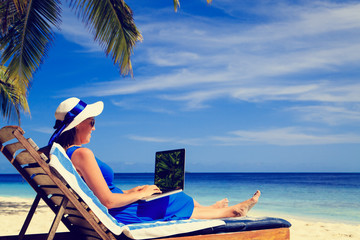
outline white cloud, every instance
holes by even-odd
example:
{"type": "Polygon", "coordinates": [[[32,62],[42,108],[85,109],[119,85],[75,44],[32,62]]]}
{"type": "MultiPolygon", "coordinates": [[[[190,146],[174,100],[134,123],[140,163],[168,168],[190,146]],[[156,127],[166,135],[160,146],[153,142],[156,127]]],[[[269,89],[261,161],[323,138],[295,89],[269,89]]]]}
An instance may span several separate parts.
{"type": "MultiPolygon", "coordinates": [[[[178,72],[171,74],[165,74],[147,78],[137,78],[134,80],[127,81],[123,79],[115,81],[96,83],[92,85],[88,86],[81,86],[81,96],[105,96],[120,95],[140,93],[144,93],[152,91],[163,91],[171,89],[175,89],[179,90],[188,88],[194,85],[200,84],[204,84],[214,82],[223,82],[222,78],[220,73],[209,76],[206,78],[203,77],[206,73],[199,75],[193,73],[186,70],[179,70],[178,72]]],[[[69,92],[72,93],[74,92],[79,93],[79,89],[70,89],[69,92]]]]}
{"type": "Polygon", "coordinates": [[[129,138],[129,139],[137,141],[150,142],[161,143],[168,142],[172,142],[176,141],[174,139],[164,138],[151,137],[141,136],[131,135],[127,137],[129,138]]]}
{"type": "Polygon", "coordinates": [[[244,101],[253,102],[278,101],[293,101],[308,102],[313,101],[320,102],[343,103],[349,102],[350,103],[354,102],[355,103],[360,102],[360,84],[352,84],[339,86],[338,84],[330,82],[324,82],[317,84],[302,84],[294,85],[278,84],[271,85],[271,83],[255,85],[251,86],[238,84],[230,84],[225,88],[217,88],[215,87],[203,90],[195,90],[180,94],[165,95],[165,99],[170,100],[187,102],[190,106],[202,105],[203,103],[214,99],[230,97],[244,101]]]}
{"type": "MultiPolygon", "coordinates": [[[[152,95],[155,100],[182,101],[188,110],[209,107],[211,101],[224,98],[253,102],[280,101],[310,103],[316,102],[325,105],[329,103],[343,104],[360,102],[360,86],[357,71],[360,61],[360,14],[360,3],[340,4],[318,1],[307,1],[305,5],[287,6],[282,2],[266,9],[266,16],[270,21],[248,23],[241,20],[241,15],[234,15],[230,20],[183,15],[180,20],[172,19],[168,21],[156,22],[153,14],[140,16],[139,26],[144,36],[144,42],[137,47],[134,57],[137,64],[145,63],[156,70],[156,75],[141,76],[140,72],[134,72],[136,79],[131,81],[121,80],[103,82],[72,89],[66,95],[81,92],[81,96],[109,96],[139,94],[152,95]]],[[[216,7],[220,5],[222,9],[231,9],[232,13],[241,11],[234,2],[222,1],[211,6],[216,7]]],[[[339,113],[323,109],[326,117],[318,117],[329,124],[341,122],[330,115],[339,113]]],[[[303,120],[316,119],[310,108],[296,109],[304,114],[303,120]]],[[[254,14],[265,14],[265,7],[257,2],[256,9],[249,10],[254,14]]],[[[345,119],[357,121],[357,115],[343,112],[345,119]]],[[[74,34],[73,27],[68,24],[69,35],[74,34]]],[[[141,107],[141,105],[122,102],[128,106],[141,107]]]]}
{"type": "MultiPolygon", "coordinates": [[[[182,74],[181,68],[163,75],[165,86],[171,76],[176,76],[185,86],[190,84],[186,77],[193,76],[190,83],[195,84],[202,82],[214,82],[211,76],[215,73],[218,82],[250,80],[272,76],[281,76],[287,74],[295,74],[316,69],[323,69],[335,71],[334,67],[356,62],[360,57],[356,52],[360,52],[359,34],[352,39],[338,37],[345,33],[338,34],[338,30],[350,29],[349,34],[355,34],[360,28],[360,21],[346,14],[350,11],[356,13],[360,8],[360,4],[338,9],[319,8],[309,14],[297,13],[301,16],[291,18],[290,22],[269,24],[257,26],[249,30],[240,23],[229,23],[227,19],[222,23],[213,24],[212,20],[197,22],[193,20],[183,20],[179,22],[154,22],[146,19],[150,24],[142,25],[143,33],[145,38],[144,43],[139,46],[137,53],[142,56],[144,50],[147,57],[136,60],[140,61],[146,61],[157,66],[172,66],[183,65],[188,62],[186,69],[193,74],[187,74],[181,79],[178,73],[182,74]],[[319,18],[322,19],[320,26],[313,26],[319,24],[319,18]],[[310,35],[305,39],[298,36],[310,35]],[[338,23],[340,17],[343,26],[338,23]],[[344,12],[343,16],[336,12],[344,12]],[[151,43],[157,43],[154,48],[151,43]],[[334,19],[338,15],[342,16],[334,19]]],[[[141,85],[146,85],[153,80],[159,82],[159,76],[145,79],[138,78],[141,85]]],[[[156,90],[158,85],[152,85],[156,90]]]]}
{"type": "Polygon", "coordinates": [[[342,32],[344,34],[355,34],[352,30],[360,28],[360,17],[358,13],[360,10],[360,5],[359,3],[343,5],[345,4],[333,4],[329,5],[323,4],[315,6],[310,3],[310,5],[305,5],[300,7],[296,6],[290,6],[278,5],[271,9],[266,9],[270,12],[275,12],[278,14],[277,19],[269,24],[260,25],[248,31],[246,35],[240,42],[267,41],[274,41],[281,40],[281,42],[285,39],[290,39],[290,40],[315,36],[326,36],[323,34],[329,34],[342,32]],[[288,12],[292,13],[291,16],[288,12]]]}
{"type": "Polygon", "coordinates": [[[211,145],[242,146],[251,144],[252,145],[265,145],[290,146],[313,145],[344,144],[360,144],[360,136],[352,133],[338,134],[326,134],[313,129],[306,129],[298,127],[287,127],[285,128],[278,128],[254,131],[244,130],[238,130],[230,132],[221,136],[204,136],[196,138],[188,138],[184,139],[178,138],[170,138],[138,136],[133,135],[128,137],[133,140],[149,142],[164,143],[162,142],[190,145],[211,145]]]}
{"type": "Polygon", "coordinates": [[[85,52],[98,52],[103,51],[99,45],[99,44],[94,41],[94,37],[85,26],[85,24],[81,22],[81,20],[77,18],[74,12],[68,8],[64,6],[62,16],[62,22],[60,28],[61,29],[58,33],[63,35],[68,41],[73,42],[83,47],[85,52]]]}
{"type": "Polygon", "coordinates": [[[112,103],[115,106],[125,109],[129,110],[133,109],[137,109],[144,110],[149,112],[160,113],[173,114],[174,112],[173,110],[169,110],[162,106],[158,106],[162,104],[148,104],[148,103],[147,99],[126,99],[126,102],[125,100],[119,101],[113,100],[112,103]]]}
{"type": "Polygon", "coordinates": [[[203,145],[204,141],[204,139],[196,138],[188,138],[184,139],[180,138],[176,138],[156,137],[151,137],[135,135],[129,135],[128,138],[132,140],[144,142],[161,143],[172,143],[184,145],[190,145],[194,146],[203,145]]]}
{"type": "Polygon", "coordinates": [[[312,130],[304,129],[293,127],[286,128],[282,128],[272,129],[261,131],[251,131],[241,130],[230,132],[230,136],[215,137],[212,139],[216,140],[225,145],[241,145],[249,143],[261,144],[276,145],[284,146],[303,145],[335,144],[356,143],[360,143],[360,136],[352,133],[346,134],[322,134],[312,130]]]}
{"type": "Polygon", "coordinates": [[[53,128],[49,127],[38,127],[31,130],[33,130],[33,131],[47,134],[51,134],[54,133],[55,130],[53,128]]]}
{"type": "Polygon", "coordinates": [[[193,62],[199,59],[199,56],[195,53],[178,51],[174,50],[170,52],[161,48],[148,48],[147,50],[147,54],[149,61],[158,66],[182,66],[187,65],[191,62],[193,62]]]}
{"type": "Polygon", "coordinates": [[[358,103],[354,105],[346,106],[298,106],[289,108],[286,110],[297,112],[299,116],[297,117],[303,121],[318,122],[322,123],[323,122],[329,125],[336,125],[352,123],[356,123],[360,122],[360,107],[358,103]]]}

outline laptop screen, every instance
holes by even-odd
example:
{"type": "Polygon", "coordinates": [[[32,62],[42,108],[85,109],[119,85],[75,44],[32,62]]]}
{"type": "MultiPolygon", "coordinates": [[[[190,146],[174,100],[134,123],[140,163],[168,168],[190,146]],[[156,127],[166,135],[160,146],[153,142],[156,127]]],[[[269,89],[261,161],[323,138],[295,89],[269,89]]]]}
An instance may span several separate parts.
{"type": "Polygon", "coordinates": [[[156,152],[155,165],[155,171],[154,184],[160,188],[160,190],[164,192],[179,189],[184,189],[185,165],[185,149],[178,149],[176,150],[172,150],[166,151],[156,152]]]}

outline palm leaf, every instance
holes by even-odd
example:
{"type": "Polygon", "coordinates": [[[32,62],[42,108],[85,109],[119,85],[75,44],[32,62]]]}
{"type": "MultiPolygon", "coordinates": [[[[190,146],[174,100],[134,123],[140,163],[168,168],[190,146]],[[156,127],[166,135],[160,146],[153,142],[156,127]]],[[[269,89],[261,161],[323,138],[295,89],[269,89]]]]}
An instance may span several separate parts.
{"type": "Polygon", "coordinates": [[[142,41],[142,36],[141,34],[135,25],[132,12],[128,5],[122,0],[71,0],[70,5],[76,12],[78,16],[82,18],[82,20],[94,35],[95,41],[99,42],[104,49],[107,56],[111,55],[114,64],[119,65],[121,74],[126,75],[130,73],[132,76],[132,68],[130,58],[130,56],[137,41],[142,41]]]}
{"type": "Polygon", "coordinates": [[[176,13],[177,11],[177,10],[180,6],[180,1],[178,0],[173,0],[174,4],[174,9],[176,13]]]}
{"type": "Polygon", "coordinates": [[[5,119],[12,120],[16,120],[20,124],[20,110],[30,113],[29,106],[28,106],[26,90],[23,85],[19,84],[19,81],[15,80],[11,80],[7,77],[6,72],[7,74],[6,67],[0,65],[0,98],[1,114],[5,119]]]}
{"type": "Polygon", "coordinates": [[[0,28],[2,36],[4,34],[5,34],[15,21],[15,20],[18,15],[18,14],[16,6],[13,1],[0,0],[0,16],[1,28],[0,28]]]}
{"type": "MultiPolygon", "coordinates": [[[[180,0],[173,0],[174,4],[174,9],[176,13],[177,11],[177,10],[180,6],[180,0]]],[[[207,0],[208,5],[209,4],[212,3],[212,0],[207,0]]]]}
{"type": "Polygon", "coordinates": [[[22,83],[27,89],[32,78],[33,73],[37,70],[48,50],[50,44],[53,40],[53,35],[52,26],[58,27],[60,11],[60,0],[21,0],[14,0],[12,1],[1,2],[3,9],[7,9],[7,12],[2,12],[1,19],[2,27],[0,43],[0,50],[3,50],[1,58],[1,65],[8,63],[8,75],[9,79],[16,79],[22,83]]]}

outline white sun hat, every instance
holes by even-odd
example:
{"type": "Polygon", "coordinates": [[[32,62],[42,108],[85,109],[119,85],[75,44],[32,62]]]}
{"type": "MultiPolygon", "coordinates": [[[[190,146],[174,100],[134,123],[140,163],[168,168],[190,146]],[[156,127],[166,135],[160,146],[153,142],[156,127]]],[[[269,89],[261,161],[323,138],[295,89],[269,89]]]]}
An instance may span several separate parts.
{"type": "Polygon", "coordinates": [[[92,104],[87,104],[76,97],[72,97],[67,99],[60,103],[55,113],[55,117],[57,122],[54,128],[57,129],[53,135],[50,139],[49,144],[55,141],[62,133],[67,131],[73,128],[88,118],[93,117],[100,115],[103,110],[104,105],[102,101],[97,102],[92,104]]]}

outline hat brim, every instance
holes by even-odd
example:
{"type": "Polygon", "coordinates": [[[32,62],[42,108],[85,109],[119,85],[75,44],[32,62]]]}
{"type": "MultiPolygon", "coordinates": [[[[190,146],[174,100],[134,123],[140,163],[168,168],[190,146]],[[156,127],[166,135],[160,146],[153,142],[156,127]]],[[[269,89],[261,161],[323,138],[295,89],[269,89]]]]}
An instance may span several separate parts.
{"type": "Polygon", "coordinates": [[[83,121],[91,117],[95,117],[101,114],[103,110],[104,106],[103,102],[102,101],[98,101],[98,102],[91,104],[86,105],[86,106],[83,111],[81,111],[67,127],[63,130],[61,134],[75,127],[83,121]]]}

